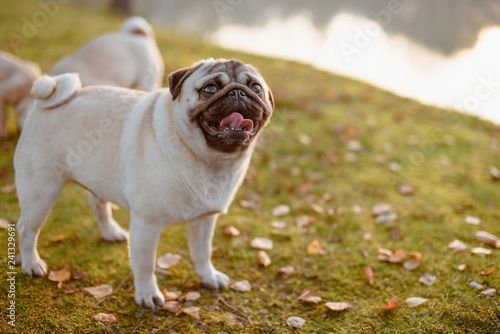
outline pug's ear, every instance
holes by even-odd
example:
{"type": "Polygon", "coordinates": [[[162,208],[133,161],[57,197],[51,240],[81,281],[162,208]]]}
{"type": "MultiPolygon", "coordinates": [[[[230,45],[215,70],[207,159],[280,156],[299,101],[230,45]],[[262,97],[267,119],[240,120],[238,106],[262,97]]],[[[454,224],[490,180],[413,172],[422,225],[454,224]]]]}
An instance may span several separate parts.
{"type": "Polygon", "coordinates": [[[168,78],[169,83],[169,87],[172,97],[173,101],[177,98],[181,91],[182,86],[184,82],[194,71],[192,68],[182,68],[170,74],[168,78]]]}
{"type": "Polygon", "coordinates": [[[268,97],[270,102],[272,106],[273,111],[275,107],[275,105],[274,98],[272,93],[271,90],[268,90],[268,97]]]}

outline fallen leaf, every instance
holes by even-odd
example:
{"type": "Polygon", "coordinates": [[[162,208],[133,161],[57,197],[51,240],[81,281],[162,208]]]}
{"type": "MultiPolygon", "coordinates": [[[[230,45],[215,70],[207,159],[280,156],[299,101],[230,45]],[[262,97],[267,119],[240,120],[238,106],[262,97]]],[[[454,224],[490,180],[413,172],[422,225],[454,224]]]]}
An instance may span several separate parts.
{"type": "Polygon", "coordinates": [[[350,309],[353,305],[353,303],[339,302],[328,302],[324,305],[328,308],[333,311],[341,311],[350,309]]]}
{"type": "Polygon", "coordinates": [[[399,249],[395,251],[393,255],[389,257],[389,262],[394,263],[399,263],[401,262],[407,257],[408,253],[409,252],[399,249]]]}
{"type": "Polygon", "coordinates": [[[310,206],[312,210],[316,212],[316,213],[321,215],[325,213],[325,209],[319,205],[314,203],[311,203],[310,206]]]}
{"type": "Polygon", "coordinates": [[[422,254],[419,252],[411,252],[410,255],[412,258],[420,262],[422,257],[422,254]]]}
{"type": "Polygon", "coordinates": [[[155,267],[155,273],[161,275],[165,276],[169,276],[173,274],[169,271],[158,267],[155,267]]]}
{"type": "Polygon", "coordinates": [[[429,300],[424,298],[418,297],[413,297],[405,300],[405,302],[408,306],[412,308],[420,305],[429,300]]]}
{"type": "Polygon", "coordinates": [[[185,294],[184,299],[186,301],[194,301],[200,298],[201,296],[201,294],[199,292],[195,291],[190,291],[185,294]]]}
{"type": "Polygon", "coordinates": [[[464,220],[465,223],[473,225],[479,225],[481,221],[480,218],[471,216],[466,216],[464,220]]]}
{"type": "Polygon", "coordinates": [[[268,255],[265,251],[262,250],[257,253],[258,257],[259,263],[265,267],[269,266],[271,264],[271,260],[268,255]]]}
{"type": "Polygon", "coordinates": [[[483,248],[481,247],[476,247],[478,248],[474,248],[470,251],[475,255],[476,255],[484,257],[486,255],[490,255],[494,252],[492,250],[483,248]]]}
{"type": "Polygon", "coordinates": [[[389,258],[390,259],[392,255],[393,257],[393,252],[387,249],[381,248],[379,248],[378,251],[377,259],[380,261],[389,262],[389,258]]]}
{"type": "Polygon", "coordinates": [[[64,234],[60,234],[58,235],[57,235],[51,238],[50,241],[52,243],[59,243],[69,238],[69,236],[64,234]]]}
{"type": "Polygon", "coordinates": [[[113,323],[118,321],[115,317],[115,316],[111,314],[99,313],[95,315],[94,314],[93,319],[96,321],[107,323],[113,323]]]}
{"type": "Polygon", "coordinates": [[[415,192],[415,190],[413,186],[405,184],[404,184],[399,187],[399,193],[406,196],[413,195],[415,192]]]}
{"type": "Polygon", "coordinates": [[[272,210],[272,215],[276,217],[278,217],[286,215],[290,213],[290,207],[287,205],[279,205],[272,210]]]}
{"type": "Polygon", "coordinates": [[[457,266],[457,269],[460,271],[464,271],[467,267],[465,264],[461,264],[457,266]]]}
{"type": "Polygon", "coordinates": [[[70,294],[75,292],[79,290],[77,289],[75,284],[73,283],[68,284],[64,289],[64,291],[66,294],[70,294]]]}
{"type": "Polygon", "coordinates": [[[9,226],[10,222],[4,219],[0,218],[0,228],[3,229],[8,229],[8,224],[9,226]]]}
{"type": "Polygon", "coordinates": [[[182,292],[180,291],[171,292],[165,289],[162,292],[162,293],[164,296],[166,301],[175,300],[177,300],[182,294],[182,292]]]}
{"type": "Polygon", "coordinates": [[[86,291],[90,294],[97,299],[104,298],[112,294],[113,290],[113,289],[112,285],[108,284],[104,284],[94,287],[90,287],[84,288],[82,289],[86,291]]]}
{"type": "Polygon", "coordinates": [[[467,249],[467,245],[464,243],[458,240],[453,240],[448,246],[448,248],[452,249],[452,252],[456,253],[457,252],[462,252],[466,250],[467,249]]]}
{"type": "Polygon", "coordinates": [[[178,301],[170,300],[168,301],[166,301],[161,308],[163,310],[176,314],[180,312],[182,308],[181,307],[179,302],[178,301]]]}
{"type": "Polygon", "coordinates": [[[357,215],[361,215],[363,213],[363,209],[362,207],[358,205],[354,205],[351,209],[353,214],[357,215]]]}
{"type": "Polygon", "coordinates": [[[398,298],[397,296],[393,298],[389,303],[382,307],[382,309],[387,310],[399,309],[401,307],[397,304],[398,298]]]}
{"type": "Polygon", "coordinates": [[[375,222],[383,224],[393,222],[397,220],[398,218],[398,214],[394,212],[386,212],[388,213],[384,213],[376,217],[375,222]]]}
{"type": "Polygon", "coordinates": [[[295,220],[296,226],[300,228],[302,228],[308,226],[314,219],[313,217],[305,215],[299,215],[295,220]]]}
{"type": "Polygon", "coordinates": [[[320,241],[314,240],[311,244],[307,246],[307,254],[311,255],[315,255],[319,254],[320,255],[324,255],[328,253],[324,250],[319,242],[320,241]]]}
{"type": "Polygon", "coordinates": [[[0,187],[0,193],[10,193],[15,191],[16,189],[16,187],[14,183],[10,184],[8,184],[4,186],[0,187]]]}
{"type": "Polygon", "coordinates": [[[399,163],[395,162],[391,162],[388,166],[388,169],[393,172],[396,173],[398,173],[401,169],[401,165],[399,163]]]}
{"type": "Polygon", "coordinates": [[[246,292],[251,291],[251,286],[248,280],[244,280],[242,281],[238,281],[231,285],[231,289],[238,292],[246,292]]]}
{"type": "Polygon", "coordinates": [[[288,278],[294,271],[294,267],[292,266],[286,266],[288,267],[283,267],[279,269],[279,271],[282,275],[284,278],[288,278]]]}
{"type": "Polygon", "coordinates": [[[305,325],[306,320],[302,318],[297,316],[293,316],[286,319],[286,321],[287,325],[291,327],[298,328],[300,329],[301,328],[305,325]]]}
{"type": "Polygon", "coordinates": [[[200,319],[199,311],[200,309],[201,308],[197,307],[192,306],[192,307],[183,308],[182,311],[182,313],[186,314],[198,320],[200,319]]]}
{"type": "Polygon", "coordinates": [[[484,286],[476,282],[473,281],[469,283],[469,285],[471,288],[478,289],[482,289],[483,287],[484,286]]]}
{"type": "Polygon", "coordinates": [[[247,323],[247,320],[232,313],[226,312],[227,322],[227,324],[236,324],[247,323]]]}
{"type": "Polygon", "coordinates": [[[364,270],[365,275],[367,278],[370,284],[373,284],[375,279],[375,275],[372,268],[370,267],[365,267],[364,270]]]}
{"type": "Polygon", "coordinates": [[[309,289],[307,289],[302,292],[302,293],[298,298],[298,300],[308,303],[312,303],[316,304],[320,302],[322,299],[317,292],[314,291],[309,289]]]}
{"type": "Polygon", "coordinates": [[[351,139],[347,142],[347,146],[348,150],[355,152],[359,152],[363,150],[363,146],[359,141],[351,139]]]}
{"type": "Polygon", "coordinates": [[[489,288],[481,292],[482,295],[488,296],[492,297],[496,295],[497,290],[493,288],[489,288]]]}
{"type": "Polygon", "coordinates": [[[286,228],[286,222],[280,221],[273,221],[271,225],[272,225],[273,228],[278,229],[282,229],[286,228]]]}
{"type": "Polygon", "coordinates": [[[409,260],[404,262],[403,265],[404,269],[408,270],[409,271],[413,270],[420,266],[420,261],[414,258],[413,258],[409,260]]]}
{"type": "Polygon", "coordinates": [[[481,275],[485,276],[490,275],[493,273],[494,273],[495,269],[494,267],[486,271],[482,271],[481,274],[481,275]]]}
{"type": "Polygon", "coordinates": [[[493,181],[497,181],[500,180],[500,172],[496,167],[492,166],[490,168],[490,174],[493,181]]]}
{"type": "Polygon", "coordinates": [[[167,269],[171,268],[175,266],[179,263],[181,259],[181,255],[175,254],[167,253],[157,259],[156,265],[157,267],[163,269],[167,269]]]}
{"type": "Polygon", "coordinates": [[[500,238],[496,237],[496,236],[484,231],[477,231],[475,235],[478,242],[482,243],[498,248],[500,248],[500,238]]]}
{"type": "Polygon", "coordinates": [[[419,282],[420,282],[425,285],[430,286],[431,286],[436,282],[437,278],[437,277],[428,273],[425,273],[424,275],[419,278],[419,282]]]}
{"type": "Polygon", "coordinates": [[[373,217],[377,217],[385,213],[389,213],[394,211],[393,210],[391,206],[387,204],[380,204],[372,207],[372,215],[373,217]]]}
{"type": "Polygon", "coordinates": [[[251,243],[251,247],[258,249],[267,250],[269,250],[273,248],[274,244],[272,240],[267,238],[266,238],[256,237],[258,238],[254,238],[251,243]]]}
{"type": "Polygon", "coordinates": [[[64,268],[57,271],[51,271],[49,274],[48,279],[55,282],[63,282],[68,281],[71,277],[71,272],[69,268],[64,268]]]}
{"type": "Polygon", "coordinates": [[[240,235],[240,231],[236,228],[232,226],[225,226],[224,231],[225,234],[229,236],[238,236],[240,235]]]}
{"type": "Polygon", "coordinates": [[[78,280],[86,276],[88,274],[84,271],[77,271],[72,274],[72,279],[74,280],[78,280]]]}
{"type": "Polygon", "coordinates": [[[306,146],[309,146],[312,142],[312,140],[307,134],[303,133],[299,133],[297,137],[298,137],[299,142],[306,146]]]}

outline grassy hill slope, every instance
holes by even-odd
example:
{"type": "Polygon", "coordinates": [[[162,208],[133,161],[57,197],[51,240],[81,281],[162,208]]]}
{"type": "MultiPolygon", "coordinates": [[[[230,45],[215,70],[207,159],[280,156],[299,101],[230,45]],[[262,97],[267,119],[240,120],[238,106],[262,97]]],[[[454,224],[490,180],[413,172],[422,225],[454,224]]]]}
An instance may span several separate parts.
{"type": "MultiPolygon", "coordinates": [[[[69,295],[46,278],[38,279],[16,274],[17,328],[20,333],[131,333],[189,333],[500,333],[500,297],[486,297],[479,293],[489,287],[500,289],[500,250],[487,246],[494,253],[483,257],[471,254],[471,248],[480,246],[474,234],[481,230],[500,236],[500,184],[491,180],[490,165],[500,168],[499,127],[470,116],[423,105],[356,81],[329,74],[301,64],[256,56],[221,49],[195,37],[157,29],[157,39],[169,72],[208,57],[238,58],[259,68],[272,89],[277,103],[272,122],[261,137],[247,177],[227,215],[221,216],[214,240],[214,265],[236,281],[247,280],[254,286],[251,292],[222,291],[210,292],[202,288],[190,263],[183,226],[170,227],[162,236],[157,255],[169,252],[183,256],[179,265],[171,269],[171,276],[158,276],[160,289],[202,292],[200,299],[183,305],[200,307],[200,320],[163,311],[151,312],[140,308],[134,304],[127,245],[106,243],[101,238],[84,190],[74,185],[66,186],[41,233],[38,250],[51,270],[70,268],[71,272],[86,271],[86,277],[63,284],[74,283],[78,291],[69,295]],[[420,267],[408,272],[400,265],[377,260],[379,248],[421,253],[420,267]],[[254,237],[266,237],[274,240],[274,248],[267,252],[273,262],[268,268],[259,265],[256,250],[249,245],[254,237]],[[99,302],[81,289],[107,283],[121,287],[108,299],[99,302]],[[383,203],[391,205],[399,217],[393,221],[379,224],[371,214],[372,206],[383,203]],[[319,304],[307,304],[297,300],[304,289],[313,289],[323,298],[319,304]],[[329,301],[354,303],[349,311],[331,312],[324,304],[329,301]],[[113,313],[119,322],[103,325],[92,318],[98,312],[113,313]],[[291,316],[302,316],[307,322],[301,330],[290,328],[284,320],[291,316]],[[454,254],[447,247],[455,238],[467,243],[467,251],[454,254]],[[271,211],[282,203],[290,206],[290,214],[275,218],[271,211]],[[410,297],[424,297],[427,302],[415,308],[408,307],[403,301],[410,297]],[[398,295],[401,308],[387,311],[380,308],[398,295]],[[423,285],[418,279],[426,273],[436,276],[438,280],[431,286],[423,285]],[[232,238],[223,233],[224,226],[234,226],[243,233],[232,238]],[[308,254],[308,248],[316,240],[323,248],[322,254],[308,254]],[[376,275],[371,285],[364,274],[364,267],[371,267],[376,275]],[[399,190],[401,184],[413,187],[414,195],[402,195],[399,190]],[[293,266],[295,270],[289,277],[283,277],[278,268],[293,266]],[[480,226],[464,223],[466,216],[480,217],[480,226]],[[273,227],[273,221],[286,222],[284,230],[273,227]],[[472,281],[483,285],[480,290],[469,287],[472,281]],[[491,274],[481,275],[492,268],[498,269],[491,274]],[[467,265],[463,272],[456,268],[461,264],[467,265]]],[[[46,72],[61,58],[99,34],[118,29],[123,19],[103,11],[61,5],[57,13],[20,47],[18,56],[38,62],[46,72]]],[[[6,35],[13,32],[20,35],[26,20],[31,21],[42,9],[34,2],[2,0],[0,49],[11,51],[6,35]]],[[[14,184],[12,160],[17,139],[14,121],[11,117],[9,139],[0,142],[0,188],[14,184]]],[[[7,249],[2,245],[0,256],[0,315],[0,333],[13,331],[7,323],[7,249]]],[[[15,223],[20,215],[16,195],[7,187],[0,191],[0,217],[15,223]]],[[[128,229],[128,213],[118,209],[114,217],[128,229]]],[[[0,229],[0,244],[6,245],[7,232],[0,229]]]]}

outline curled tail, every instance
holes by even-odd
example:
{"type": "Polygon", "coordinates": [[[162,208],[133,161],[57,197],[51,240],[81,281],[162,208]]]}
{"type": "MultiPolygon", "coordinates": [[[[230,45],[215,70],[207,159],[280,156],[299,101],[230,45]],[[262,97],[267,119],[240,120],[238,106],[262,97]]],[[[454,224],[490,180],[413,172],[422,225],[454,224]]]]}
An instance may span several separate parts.
{"type": "Polygon", "coordinates": [[[154,31],[150,24],[146,20],[139,16],[133,16],[126,20],[121,27],[121,31],[127,33],[144,35],[151,38],[154,38],[154,31]]]}
{"type": "Polygon", "coordinates": [[[53,108],[62,104],[71,98],[81,86],[81,82],[77,73],[67,73],[62,75],[51,77],[53,76],[44,75],[36,80],[31,91],[31,95],[36,99],[36,103],[39,107],[46,108],[53,108]]]}

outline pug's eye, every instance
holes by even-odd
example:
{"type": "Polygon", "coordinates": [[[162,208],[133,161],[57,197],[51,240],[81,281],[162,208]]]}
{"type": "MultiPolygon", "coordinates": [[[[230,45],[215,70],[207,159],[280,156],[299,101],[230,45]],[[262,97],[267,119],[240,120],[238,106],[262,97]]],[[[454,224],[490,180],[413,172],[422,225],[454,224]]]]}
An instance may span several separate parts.
{"type": "Polygon", "coordinates": [[[262,85],[257,84],[253,84],[251,88],[253,92],[259,95],[262,94],[263,90],[261,86],[262,85]]]}
{"type": "Polygon", "coordinates": [[[203,94],[207,96],[210,96],[216,93],[218,90],[217,86],[214,84],[206,84],[202,89],[203,94]]]}

